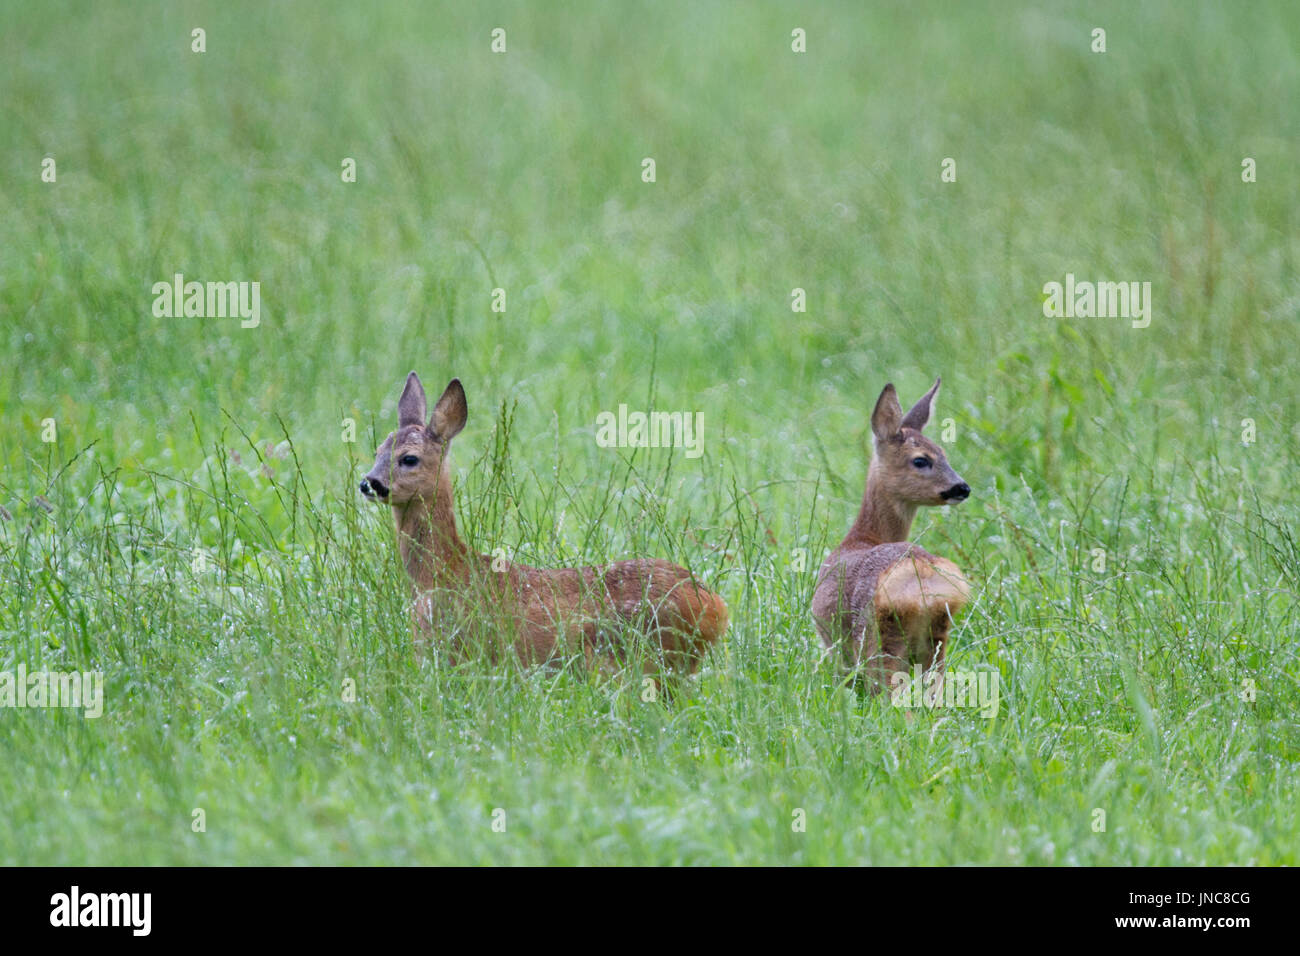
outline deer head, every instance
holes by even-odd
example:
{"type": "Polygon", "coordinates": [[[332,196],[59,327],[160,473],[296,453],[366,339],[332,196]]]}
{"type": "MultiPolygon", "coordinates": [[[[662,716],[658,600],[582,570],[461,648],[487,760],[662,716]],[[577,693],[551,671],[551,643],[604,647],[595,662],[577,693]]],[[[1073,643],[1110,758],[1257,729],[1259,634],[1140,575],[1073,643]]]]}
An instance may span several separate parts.
{"type": "Polygon", "coordinates": [[[377,451],[374,466],[360,483],[360,491],[366,498],[398,507],[417,500],[430,502],[440,494],[450,495],[450,474],[448,456],[450,441],[465,427],[468,405],[459,379],[453,379],[447,386],[426,422],[426,396],[418,375],[413,370],[408,376],[398,404],[398,428],[386,438],[377,451]]]}
{"type": "Polygon", "coordinates": [[[931,416],[941,380],[937,379],[931,389],[904,416],[893,383],[884,386],[871,417],[875,453],[871,462],[869,482],[874,483],[887,495],[905,507],[948,505],[958,504],[970,495],[971,488],[951,467],[942,448],[921,433],[931,416]]]}

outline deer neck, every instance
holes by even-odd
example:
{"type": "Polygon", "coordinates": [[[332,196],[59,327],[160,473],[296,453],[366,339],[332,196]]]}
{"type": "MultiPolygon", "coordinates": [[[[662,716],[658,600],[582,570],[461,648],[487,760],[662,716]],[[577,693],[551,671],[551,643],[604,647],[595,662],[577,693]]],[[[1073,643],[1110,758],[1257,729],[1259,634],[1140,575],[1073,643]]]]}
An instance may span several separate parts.
{"type": "Polygon", "coordinates": [[[881,474],[873,459],[859,513],[841,546],[856,544],[876,545],[907,540],[916,512],[916,506],[900,500],[887,489],[881,474]]]}
{"type": "Polygon", "coordinates": [[[469,551],[458,536],[455,519],[450,478],[444,474],[433,499],[417,497],[403,504],[393,506],[400,556],[416,593],[448,584],[462,578],[467,572],[469,565],[469,551]]]}

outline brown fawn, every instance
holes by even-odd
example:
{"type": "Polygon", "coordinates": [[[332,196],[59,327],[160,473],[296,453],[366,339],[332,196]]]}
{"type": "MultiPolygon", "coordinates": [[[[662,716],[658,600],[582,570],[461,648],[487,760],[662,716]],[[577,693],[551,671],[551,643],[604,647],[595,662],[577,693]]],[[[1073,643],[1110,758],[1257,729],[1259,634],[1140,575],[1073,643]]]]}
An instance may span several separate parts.
{"type": "Polygon", "coordinates": [[[936,669],[941,682],[951,619],[966,604],[970,586],[954,563],[906,542],[918,506],[956,505],[970,496],[970,487],[952,470],[941,447],[921,434],[932,414],[940,379],[904,416],[893,384],[884,386],[871,417],[874,448],[861,508],[846,537],[821,566],[812,604],[813,618],[829,653],[839,653],[844,667],[865,678],[866,690],[876,694],[896,672],[906,673],[911,665],[936,669]]]}
{"type": "Polygon", "coordinates": [[[461,541],[456,528],[449,460],[450,443],[467,423],[465,391],[458,379],[452,379],[426,420],[426,395],[415,371],[410,372],[398,404],[398,427],[378,448],[374,467],[359,484],[363,496],[390,505],[395,519],[399,554],[412,585],[412,630],[417,656],[436,638],[452,661],[484,650],[494,661],[501,646],[509,643],[524,663],[545,663],[568,651],[581,652],[588,664],[613,665],[633,651],[627,643],[644,640],[646,674],[662,670],[673,676],[693,674],[705,651],[724,633],[729,616],[722,598],[697,584],[688,570],[661,560],[627,560],[600,567],[541,569],[474,552],[461,541]]]}

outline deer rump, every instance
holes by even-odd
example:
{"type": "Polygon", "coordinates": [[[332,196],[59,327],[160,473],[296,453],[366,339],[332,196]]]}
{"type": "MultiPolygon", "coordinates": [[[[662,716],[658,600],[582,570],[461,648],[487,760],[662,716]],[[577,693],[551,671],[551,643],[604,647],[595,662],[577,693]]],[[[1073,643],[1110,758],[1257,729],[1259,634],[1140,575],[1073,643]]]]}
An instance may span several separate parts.
{"type": "Polygon", "coordinates": [[[941,665],[952,617],[967,603],[970,585],[954,563],[904,541],[842,550],[833,555],[821,569],[812,612],[822,639],[832,651],[838,646],[846,665],[853,668],[864,665],[896,670],[908,664],[941,665]],[[822,589],[826,581],[834,582],[834,588],[822,589]]]}
{"type": "Polygon", "coordinates": [[[580,651],[588,663],[623,662],[634,649],[627,645],[640,637],[646,655],[659,657],[670,670],[692,674],[710,645],[716,642],[727,626],[728,612],[722,598],[698,584],[687,570],[663,560],[635,560],[571,569],[539,569],[513,563],[501,572],[491,570],[491,558],[484,558],[479,588],[469,587],[468,593],[427,591],[416,600],[417,616],[429,636],[451,633],[453,660],[474,646],[485,647],[494,658],[502,637],[511,643],[524,663],[541,663],[580,651]],[[472,637],[475,623],[492,632],[472,637]]]}

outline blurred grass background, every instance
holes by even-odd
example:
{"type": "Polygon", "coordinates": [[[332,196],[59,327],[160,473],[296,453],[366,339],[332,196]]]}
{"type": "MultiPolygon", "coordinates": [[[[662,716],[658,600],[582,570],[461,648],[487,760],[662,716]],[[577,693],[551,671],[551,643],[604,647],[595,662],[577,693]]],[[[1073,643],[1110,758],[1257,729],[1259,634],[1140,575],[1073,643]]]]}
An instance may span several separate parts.
{"type": "Polygon", "coordinates": [[[1297,703],[1296,368],[1298,327],[1296,146],[1300,16],[1290,4],[957,4],[147,4],[0,6],[0,210],[6,230],[0,249],[0,506],[0,667],[101,668],[108,676],[106,716],[1,710],[0,858],[8,862],[1296,862],[1297,703]],[[552,565],[649,553],[692,565],[732,604],[730,638],[685,706],[647,709],[619,688],[543,673],[417,671],[408,656],[403,588],[386,516],[354,495],[411,367],[433,392],[454,374],[466,384],[472,417],[454,452],[463,529],[473,545],[552,565]],[[975,492],[961,509],[919,516],[917,537],[968,570],[980,590],[957,631],[955,667],[998,669],[1006,698],[997,721],[952,711],[906,726],[895,711],[835,691],[806,612],[816,566],[852,520],[865,476],[870,406],[886,380],[910,403],[940,374],[950,459],[975,492]],[[619,406],[703,412],[705,457],[596,447],[595,416],[619,406]],[[1041,287],[1065,277],[1152,282],[1153,323],[1044,318],[1041,287]],[[179,272],[196,281],[261,281],[262,321],[153,318],[150,286],[179,272]],[[509,837],[488,827],[495,806],[511,814],[509,837]],[[359,681],[359,703],[339,701],[343,677],[359,681]],[[191,809],[208,808],[208,832],[190,832],[191,809]],[[492,28],[507,30],[507,54],[490,53],[492,28]],[[1091,832],[1095,807],[1109,808],[1109,831],[1091,832]],[[1107,29],[1107,53],[1090,52],[1093,27],[1107,29]],[[357,159],[357,183],[339,180],[343,157],[357,159]],[[808,53],[791,53],[793,28],[807,30],[808,53]],[[957,160],[957,183],[939,181],[944,157],[957,160]],[[44,157],[56,158],[58,183],[40,181],[44,157]],[[1241,182],[1242,158],[1257,161],[1258,182],[1241,182]],[[492,288],[507,289],[507,312],[491,311],[492,288]],[[190,52],[192,28],[206,30],[206,53],[190,52]],[[807,290],[807,313],[791,312],[793,288],[807,290]],[[641,182],[642,158],[656,159],[657,182],[641,182]],[[815,822],[790,833],[793,806],[815,822]]]}

